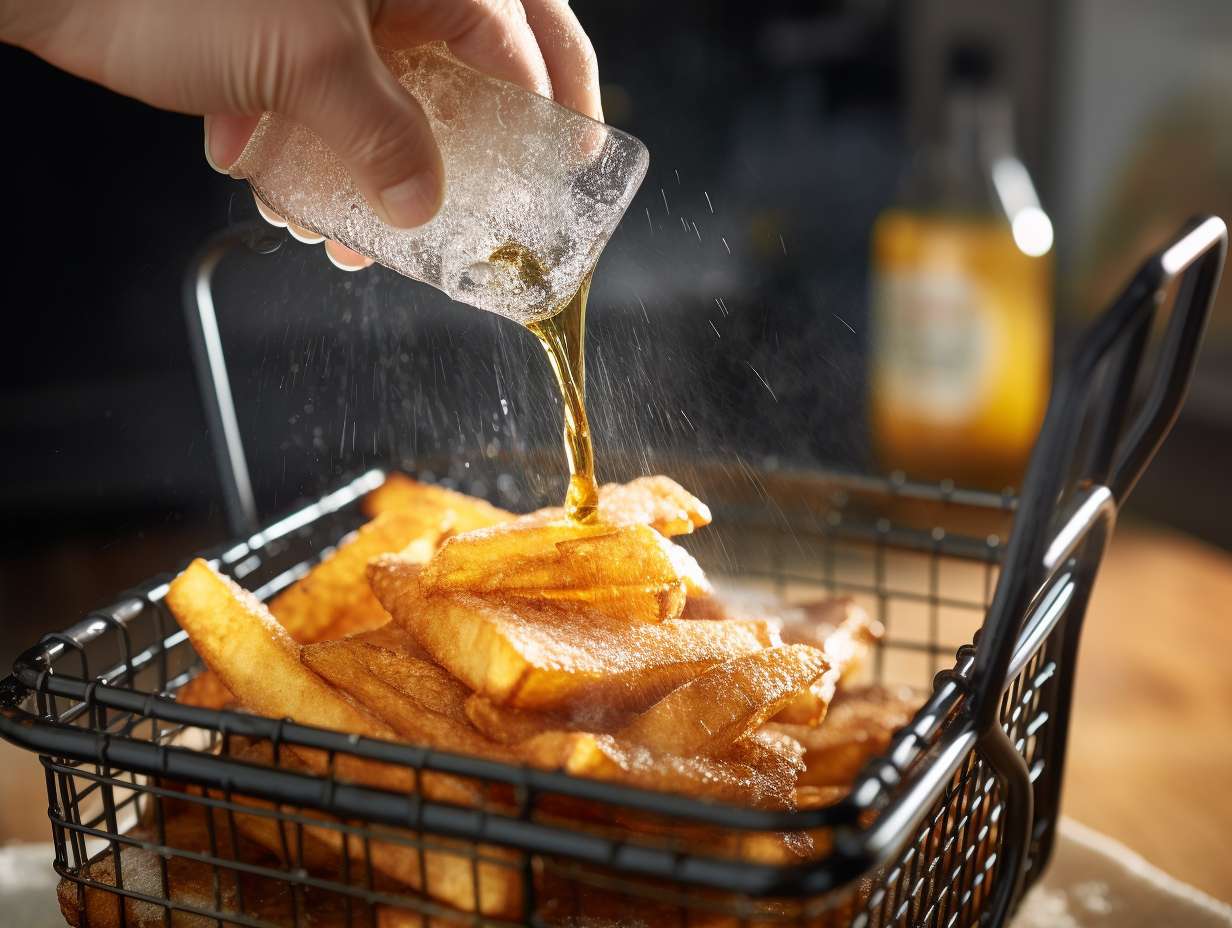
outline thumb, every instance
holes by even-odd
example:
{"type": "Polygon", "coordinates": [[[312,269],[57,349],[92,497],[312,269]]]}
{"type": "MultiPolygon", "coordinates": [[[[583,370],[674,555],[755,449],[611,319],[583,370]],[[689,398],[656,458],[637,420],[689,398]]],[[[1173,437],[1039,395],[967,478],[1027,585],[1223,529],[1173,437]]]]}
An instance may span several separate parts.
{"type": "Polygon", "coordinates": [[[424,113],[383,64],[374,48],[369,47],[361,54],[350,56],[347,65],[322,68],[311,78],[303,82],[284,112],[317,133],[341,160],[369,204],[385,223],[399,229],[420,226],[437,213],[444,196],[444,173],[440,154],[424,113]]]}

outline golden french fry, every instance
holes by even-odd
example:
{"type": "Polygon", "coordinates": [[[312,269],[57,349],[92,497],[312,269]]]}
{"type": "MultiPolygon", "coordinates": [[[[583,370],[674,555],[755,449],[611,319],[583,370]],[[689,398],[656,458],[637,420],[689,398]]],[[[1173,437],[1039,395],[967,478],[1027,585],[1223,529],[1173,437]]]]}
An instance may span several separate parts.
{"type": "Polygon", "coordinates": [[[608,526],[570,523],[534,525],[513,523],[450,538],[427,564],[421,577],[425,592],[501,593],[531,601],[579,602],[608,615],[630,621],[659,621],[680,616],[688,589],[707,584],[703,572],[688,554],[646,525],[608,526]]]}
{"type": "Polygon", "coordinates": [[[634,710],[648,706],[675,687],[722,661],[782,642],[765,621],[715,622],[668,620],[654,625],[622,622],[584,608],[515,604],[466,594],[423,596],[419,583],[419,567],[391,556],[375,560],[369,570],[375,593],[394,617],[431,656],[472,689],[498,703],[524,709],[577,711],[588,705],[603,705],[634,710]]]}
{"type": "Polygon", "coordinates": [[[324,678],[363,703],[352,691],[352,677],[363,675],[375,678],[378,683],[393,688],[425,709],[468,725],[463,705],[470,691],[445,670],[428,659],[416,657],[379,646],[357,637],[304,646],[300,657],[304,663],[324,678]]]}
{"type": "Polygon", "coordinates": [[[269,605],[270,611],[296,640],[306,643],[337,638],[381,626],[388,621],[388,615],[373,595],[366,581],[366,565],[374,556],[392,552],[402,552],[410,558],[426,562],[450,527],[450,515],[416,509],[398,509],[383,512],[346,539],[304,577],[276,596],[269,605]]]}
{"type": "MultiPolygon", "coordinates": [[[[609,525],[648,525],[666,536],[685,534],[710,523],[711,515],[708,507],[670,478],[663,476],[649,476],[636,479],[625,484],[606,484],[600,488],[597,521],[609,525]]],[[[566,515],[561,507],[549,507],[519,517],[518,522],[540,524],[561,521],[566,515]]]]}
{"type": "Polygon", "coordinates": [[[512,752],[484,737],[467,720],[463,706],[468,691],[433,664],[390,656],[391,660],[374,659],[367,646],[346,642],[332,642],[306,647],[301,656],[307,665],[386,723],[401,737],[415,744],[437,749],[508,761],[517,760],[512,752]],[[374,673],[373,666],[397,673],[396,677],[374,673]],[[444,712],[429,708],[429,703],[442,708],[444,712]],[[396,671],[395,664],[404,662],[404,668],[396,671]]]}
{"type": "Polygon", "coordinates": [[[785,640],[821,647],[831,668],[807,690],[803,691],[782,709],[775,720],[790,724],[817,725],[823,720],[839,685],[858,671],[884,633],[883,626],[849,598],[803,607],[810,614],[810,622],[801,630],[788,623],[782,627],[785,640]]]}
{"type": "MultiPolygon", "coordinates": [[[[368,864],[375,873],[463,911],[506,917],[516,914],[521,904],[521,877],[517,868],[518,854],[507,849],[432,836],[430,849],[420,850],[422,836],[400,830],[373,828],[374,833],[387,835],[386,841],[374,836],[368,839],[332,826],[329,817],[305,810],[302,814],[322,820],[320,825],[303,825],[301,838],[294,823],[256,814],[236,814],[236,829],[288,865],[301,866],[311,871],[341,874],[344,851],[356,879],[361,879],[368,864]],[[480,861],[472,865],[472,857],[477,850],[480,861]]],[[[276,765],[269,743],[258,743],[240,758],[246,761],[293,770],[306,769],[294,752],[282,750],[276,765]]],[[[258,809],[273,809],[272,803],[237,795],[236,802],[258,809]]]]}
{"type": "Polygon", "coordinates": [[[714,589],[700,565],[690,553],[679,545],[668,541],[668,551],[677,574],[684,583],[687,597],[697,599],[713,596],[714,589]]]}
{"type": "Polygon", "coordinates": [[[909,687],[893,688],[869,686],[840,692],[832,705],[824,723],[816,727],[773,722],[765,727],[769,731],[792,736],[804,746],[806,771],[800,777],[801,786],[848,788],[866,762],[886,750],[894,733],[910,722],[925,696],[909,687]]]}
{"type": "Polygon", "coordinates": [[[385,624],[374,629],[348,636],[345,640],[368,644],[393,653],[402,657],[411,657],[423,660],[430,660],[427,654],[399,624],[389,619],[385,624]]]}
{"type": "Polygon", "coordinates": [[[761,725],[795,697],[796,693],[808,687],[828,669],[827,659],[819,649],[797,644],[765,649],[728,660],[677,688],[637,717],[619,733],[622,738],[656,750],[673,751],[686,755],[714,754],[761,725]]]}
{"type": "Polygon", "coordinates": [[[345,699],[300,662],[300,648],[260,601],[201,559],[196,559],[171,583],[165,600],[201,657],[247,710],[273,718],[289,717],[299,723],[380,738],[392,738],[394,731],[345,699]]]}
{"type": "Polygon", "coordinates": [[[546,769],[559,769],[574,775],[620,783],[627,785],[754,807],[791,808],[794,802],[794,791],[800,768],[798,761],[780,752],[758,746],[723,757],[698,756],[692,757],[646,748],[615,736],[581,732],[545,732],[522,744],[521,749],[528,763],[546,769]]]}
{"type": "Polygon", "coordinates": [[[622,727],[629,719],[629,712],[599,705],[587,704],[579,706],[577,712],[539,712],[514,708],[498,704],[482,694],[473,692],[467,699],[464,706],[466,715],[475,728],[492,740],[507,745],[518,744],[546,731],[557,730],[571,730],[610,733],[622,727]]]}
{"type": "Polygon", "coordinates": [[[472,693],[463,704],[467,718],[478,731],[491,740],[504,745],[517,745],[547,731],[567,729],[568,719],[562,714],[527,711],[496,704],[482,694],[472,693]]]}
{"type": "Polygon", "coordinates": [[[235,705],[235,697],[217,674],[207,667],[177,691],[175,695],[177,702],[187,705],[211,709],[222,709],[235,705]]]}
{"type": "Polygon", "coordinates": [[[454,531],[467,532],[513,519],[515,515],[477,498],[432,484],[422,483],[404,474],[391,472],[382,485],[369,493],[363,500],[363,510],[372,519],[387,511],[412,510],[427,520],[450,517],[454,531]]]}

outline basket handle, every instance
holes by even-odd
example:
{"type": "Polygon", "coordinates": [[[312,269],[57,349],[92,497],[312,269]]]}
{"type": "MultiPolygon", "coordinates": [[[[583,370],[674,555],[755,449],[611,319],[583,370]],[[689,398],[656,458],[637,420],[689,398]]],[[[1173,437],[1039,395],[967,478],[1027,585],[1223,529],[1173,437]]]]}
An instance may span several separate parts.
{"type": "Polygon", "coordinates": [[[1198,348],[1218,284],[1227,248],[1227,228],[1220,218],[1212,217],[1189,222],[1169,245],[1148,259],[1114,303],[1087,329],[1055,384],[1042,428],[1032,454],[1000,577],[983,629],[972,672],[973,713],[980,731],[996,725],[998,708],[1021,617],[1051,570],[1057,566],[1045,554],[1055,549],[1067,524],[1055,525],[1051,519],[1071,471],[1078,464],[1076,487],[1107,486],[1113,509],[1126,498],[1175,422],[1191,381],[1198,348]],[[1127,428],[1131,396],[1141,369],[1145,346],[1156,313],[1175,284],[1176,298],[1144,407],[1127,428]],[[1087,460],[1075,461],[1089,413],[1092,424],[1087,460]]]}
{"type": "Polygon", "coordinates": [[[214,458],[218,468],[224,507],[230,537],[247,537],[258,529],[258,514],[219,329],[212,292],[213,275],[220,262],[237,246],[244,245],[259,251],[268,249],[262,242],[268,242],[272,229],[260,219],[232,225],[208,239],[190,263],[183,282],[182,297],[193,364],[201,396],[214,458]]]}

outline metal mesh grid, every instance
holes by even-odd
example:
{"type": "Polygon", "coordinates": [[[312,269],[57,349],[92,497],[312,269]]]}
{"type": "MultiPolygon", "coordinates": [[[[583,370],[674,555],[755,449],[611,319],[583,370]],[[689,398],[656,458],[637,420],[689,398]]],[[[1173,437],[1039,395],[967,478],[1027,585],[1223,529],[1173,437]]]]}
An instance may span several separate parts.
{"type": "MultiPolygon", "coordinates": [[[[968,757],[909,849],[869,876],[834,876],[835,892],[762,896],[714,889],[714,881],[688,877],[711,862],[755,861],[775,839],[771,821],[743,820],[718,807],[690,808],[675,797],[640,808],[603,783],[580,794],[543,779],[451,775],[470,790],[470,824],[512,821],[558,829],[603,843],[607,854],[582,860],[563,845],[561,854],[457,837],[421,815],[441,769],[429,751],[401,764],[411,781],[409,815],[394,823],[330,814],[345,776],[346,748],[327,752],[340,777],[317,777],[317,796],[309,803],[248,796],[225,777],[192,787],[169,775],[136,772],[122,762],[84,763],[43,755],[58,868],[82,925],[231,924],[267,928],[316,925],[504,925],[525,924],[836,925],[965,924],[977,917],[996,861],[998,801],[994,778],[974,754],[968,757]],[[662,851],[668,868],[629,868],[631,856],[662,851]]],[[[940,487],[922,510],[890,484],[863,495],[831,487],[769,517],[765,506],[719,505],[707,561],[719,561],[721,586],[738,576],[740,592],[772,594],[788,606],[836,595],[850,595],[882,620],[888,632],[867,673],[872,681],[926,685],[936,671],[953,667],[955,650],[978,629],[996,579],[999,536],[971,532],[972,525],[1005,527],[1012,500],[992,498],[958,504],[940,487]],[[967,531],[947,532],[942,526],[947,515],[967,531]]],[[[113,737],[288,767],[295,739],[236,729],[225,714],[194,722],[161,718],[150,698],[131,710],[108,708],[102,696],[118,692],[173,693],[193,677],[199,662],[162,603],[164,578],[92,617],[96,635],[65,634],[30,698],[39,717],[89,731],[104,744],[113,737]],[[91,682],[99,666],[108,668],[76,698],[57,696],[50,680],[91,682]]],[[[265,599],[298,578],[361,520],[354,500],[380,478],[367,474],[348,489],[217,555],[223,568],[265,599]]],[[[1003,719],[1037,771],[1044,770],[1043,733],[1049,697],[1046,645],[1007,691],[1003,719]]],[[[834,840],[876,814],[846,806],[805,824],[817,850],[810,871],[841,870],[834,840]]],[[[923,752],[943,731],[937,719],[913,735],[915,753],[923,752]]]]}

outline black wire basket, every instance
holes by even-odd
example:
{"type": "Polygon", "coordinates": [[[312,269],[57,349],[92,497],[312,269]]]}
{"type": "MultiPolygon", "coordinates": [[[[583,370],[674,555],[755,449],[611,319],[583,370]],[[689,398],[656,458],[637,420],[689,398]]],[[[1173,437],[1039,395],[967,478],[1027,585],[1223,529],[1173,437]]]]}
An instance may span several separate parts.
{"type": "MultiPolygon", "coordinates": [[[[78,925],[177,926],[627,925],[764,926],[1001,925],[1048,863],[1057,821],[1076,653],[1084,612],[1116,512],[1166,435],[1183,401],[1226,251],[1225,225],[1213,218],[1194,222],[1148,262],[1081,340],[1059,377],[1023,490],[1017,498],[890,479],[782,470],[707,481],[705,466],[693,461],[700,495],[712,504],[719,563],[705,566],[793,602],[847,594],[868,607],[888,629],[869,670],[875,681],[931,686],[924,706],[833,806],[793,812],[748,808],[623,786],[181,703],[173,697],[201,671],[201,663],[163,602],[170,575],[158,577],[23,654],[0,686],[0,735],[37,753],[44,768],[62,907],[78,925]],[[783,833],[808,835],[816,852],[807,863],[784,864],[763,851],[783,833]],[[319,776],[287,762],[287,747],[320,753],[332,774],[319,776]],[[1152,374],[1142,376],[1155,317],[1171,305],[1152,374]],[[357,763],[389,774],[382,786],[348,776],[357,763]],[[445,781],[466,788],[463,802],[432,787],[445,781]]],[[[292,583],[363,521],[360,500],[386,478],[382,471],[367,472],[312,504],[258,529],[209,293],[209,276],[234,239],[214,242],[188,283],[190,315],[230,515],[243,540],[203,555],[263,600],[292,583]]]]}

